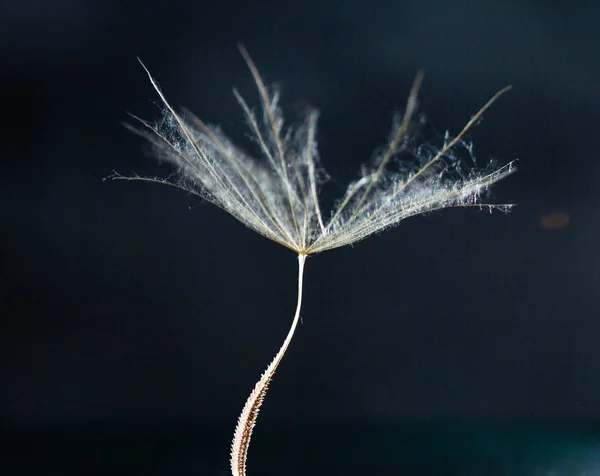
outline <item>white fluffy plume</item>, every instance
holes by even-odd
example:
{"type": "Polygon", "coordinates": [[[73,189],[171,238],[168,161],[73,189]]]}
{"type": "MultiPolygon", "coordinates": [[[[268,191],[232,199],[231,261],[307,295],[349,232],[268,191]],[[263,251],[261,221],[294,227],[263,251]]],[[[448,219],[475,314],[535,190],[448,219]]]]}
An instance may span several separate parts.
{"type": "MultiPolygon", "coordinates": [[[[429,149],[425,152],[412,144],[409,129],[422,79],[421,73],[415,79],[402,120],[391,133],[389,142],[375,158],[370,168],[364,167],[360,178],[349,185],[344,195],[330,212],[324,212],[319,202],[320,191],[327,175],[320,163],[316,141],[317,111],[310,111],[301,125],[284,129],[283,115],[278,105],[278,93],[269,91],[245,49],[240,49],[253,75],[260,95],[262,110],[259,118],[236,91],[236,97],[244,112],[253,137],[262,152],[262,160],[256,160],[231,142],[218,128],[209,126],[190,113],[180,114],[169,104],[154,79],[148,74],[164,105],[163,119],[154,125],[141,121],[145,128],[136,131],[151,141],[156,147],[159,157],[175,164],[176,172],[170,179],[113,176],[117,178],[138,179],[168,183],[197,194],[224,209],[254,231],[301,254],[312,254],[351,244],[411,216],[446,207],[477,205],[481,194],[493,183],[510,174],[514,169],[512,163],[498,169],[485,172],[468,167],[451,153],[454,147],[461,144],[463,135],[480,118],[482,114],[508,87],[498,92],[469,120],[461,132],[438,150],[429,149]],[[399,162],[402,157],[410,159],[406,163],[399,162]]],[[[489,207],[507,208],[485,204],[489,207]]]]}

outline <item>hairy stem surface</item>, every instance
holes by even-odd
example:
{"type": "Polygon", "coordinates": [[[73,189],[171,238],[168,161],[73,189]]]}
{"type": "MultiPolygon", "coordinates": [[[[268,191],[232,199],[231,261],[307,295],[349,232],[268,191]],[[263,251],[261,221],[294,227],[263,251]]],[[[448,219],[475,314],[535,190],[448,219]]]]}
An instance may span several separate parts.
{"type": "Polygon", "coordinates": [[[246,476],[246,461],[249,444],[259,411],[270,382],[292,339],[299,320],[302,300],[303,278],[304,267],[306,255],[299,253],[298,260],[299,265],[298,272],[298,294],[297,305],[293,321],[290,329],[281,347],[276,355],[260,378],[247,400],[239,417],[235,431],[231,449],[231,468],[233,476],[246,476]]]}

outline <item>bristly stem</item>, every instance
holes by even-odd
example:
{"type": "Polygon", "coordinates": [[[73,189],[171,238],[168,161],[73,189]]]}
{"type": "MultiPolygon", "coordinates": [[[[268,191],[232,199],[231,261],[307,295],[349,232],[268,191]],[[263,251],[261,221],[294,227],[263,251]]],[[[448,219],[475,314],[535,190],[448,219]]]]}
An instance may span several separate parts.
{"type": "Polygon", "coordinates": [[[239,417],[235,431],[231,449],[231,468],[233,476],[246,476],[246,462],[248,449],[251,437],[262,402],[268,389],[268,386],[292,339],[299,320],[302,300],[303,278],[304,267],[306,255],[298,254],[298,292],[297,305],[293,321],[290,329],[281,347],[276,355],[260,378],[247,400],[239,417]]]}

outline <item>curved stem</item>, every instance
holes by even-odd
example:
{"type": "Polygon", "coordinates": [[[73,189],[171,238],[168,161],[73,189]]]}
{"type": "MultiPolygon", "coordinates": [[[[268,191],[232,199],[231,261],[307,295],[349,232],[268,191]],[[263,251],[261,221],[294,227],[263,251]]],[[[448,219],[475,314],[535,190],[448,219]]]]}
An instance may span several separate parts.
{"type": "Polygon", "coordinates": [[[299,320],[302,299],[303,279],[303,273],[306,255],[300,254],[298,258],[299,267],[298,272],[298,297],[296,310],[291,327],[280,349],[259,380],[248,398],[240,415],[238,421],[235,431],[231,449],[231,468],[233,476],[246,476],[246,458],[251,437],[262,402],[268,389],[269,384],[291,341],[299,320]]]}

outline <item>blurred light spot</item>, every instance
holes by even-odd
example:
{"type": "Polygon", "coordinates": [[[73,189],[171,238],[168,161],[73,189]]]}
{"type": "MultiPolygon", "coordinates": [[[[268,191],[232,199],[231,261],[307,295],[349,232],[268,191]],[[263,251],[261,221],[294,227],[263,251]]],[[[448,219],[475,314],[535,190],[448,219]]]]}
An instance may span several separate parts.
{"type": "Polygon", "coordinates": [[[555,212],[547,215],[541,218],[539,224],[542,229],[547,230],[556,230],[561,229],[568,225],[570,218],[568,214],[563,212],[555,212]]]}

